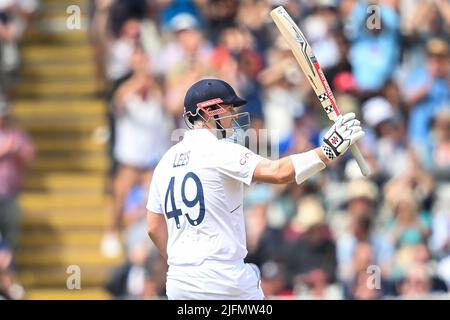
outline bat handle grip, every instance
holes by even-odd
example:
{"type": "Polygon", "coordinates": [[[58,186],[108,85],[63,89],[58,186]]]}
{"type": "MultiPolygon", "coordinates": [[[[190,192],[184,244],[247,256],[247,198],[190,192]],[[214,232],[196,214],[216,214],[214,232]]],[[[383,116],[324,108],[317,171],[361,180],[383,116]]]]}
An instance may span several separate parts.
{"type": "Polygon", "coordinates": [[[370,169],[367,163],[363,157],[357,145],[355,144],[353,144],[350,148],[353,155],[364,177],[370,175],[370,169]]]}

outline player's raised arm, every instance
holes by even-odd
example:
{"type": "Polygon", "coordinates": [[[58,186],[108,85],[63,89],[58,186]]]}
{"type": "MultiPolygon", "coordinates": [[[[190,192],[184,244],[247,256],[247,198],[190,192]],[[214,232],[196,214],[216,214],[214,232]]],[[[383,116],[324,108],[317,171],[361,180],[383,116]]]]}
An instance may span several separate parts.
{"type": "Polygon", "coordinates": [[[360,122],[356,120],[353,112],[340,117],[327,132],[324,137],[322,147],[310,151],[285,157],[278,160],[273,160],[265,159],[259,162],[254,171],[253,176],[253,181],[280,184],[289,183],[295,181],[299,184],[320,171],[325,168],[327,164],[347,150],[352,145],[365,135],[360,126],[360,122]]]}
{"type": "Polygon", "coordinates": [[[253,181],[276,184],[286,184],[297,180],[297,176],[303,175],[305,178],[297,183],[300,183],[326,167],[326,165],[329,161],[324,155],[320,148],[317,148],[308,152],[282,158],[278,160],[263,159],[257,166],[253,174],[253,181]],[[295,163],[297,163],[297,172],[295,163]]]}

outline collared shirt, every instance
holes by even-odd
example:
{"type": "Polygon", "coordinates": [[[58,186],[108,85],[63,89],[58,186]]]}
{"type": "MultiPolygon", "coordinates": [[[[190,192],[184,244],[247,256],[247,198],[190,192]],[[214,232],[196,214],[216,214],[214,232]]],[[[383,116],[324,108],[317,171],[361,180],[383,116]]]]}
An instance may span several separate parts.
{"type": "Polygon", "coordinates": [[[205,260],[234,261],[242,259],[247,255],[245,227],[243,212],[243,183],[250,185],[256,165],[263,159],[243,146],[224,140],[219,140],[209,131],[205,129],[196,129],[186,132],[182,141],[172,147],[163,157],[155,169],[150,188],[147,209],[152,212],[165,215],[168,228],[168,238],[167,249],[169,265],[199,265],[205,260]]]}

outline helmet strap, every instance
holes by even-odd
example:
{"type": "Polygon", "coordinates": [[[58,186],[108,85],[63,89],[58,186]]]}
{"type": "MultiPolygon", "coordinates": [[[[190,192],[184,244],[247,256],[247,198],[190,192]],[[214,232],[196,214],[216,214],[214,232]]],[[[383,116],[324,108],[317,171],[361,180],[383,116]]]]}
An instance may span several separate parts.
{"type": "Polygon", "coordinates": [[[217,115],[212,116],[214,117],[216,125],[217,130],[219,130],[221,132],[222,138],[226,138],[226,132],[221,124],[219,118],[218,120],[219,116],[217,115]]]}

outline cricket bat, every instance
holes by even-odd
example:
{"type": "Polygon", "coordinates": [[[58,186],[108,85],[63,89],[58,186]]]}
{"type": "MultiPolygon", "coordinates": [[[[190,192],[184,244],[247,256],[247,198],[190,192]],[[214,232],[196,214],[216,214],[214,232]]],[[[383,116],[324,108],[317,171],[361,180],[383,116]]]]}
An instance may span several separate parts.
{"type": "MultiPolygon", "coordinates": [[[[270,14],[276,25],[291,49],[297,61],[308,80],[319,100],[329,119],[334,122],[341,113],[337,105],[333,94],[321,68],[313,52],[312,48],[299,28],[284,8],[280,6],[271,11],[270,14]]],[[[358,164],[362,174],[367,177],[370,173],[370,170],[366,162],[356,144],[350,147],[353,155],[358,164]]]]}

